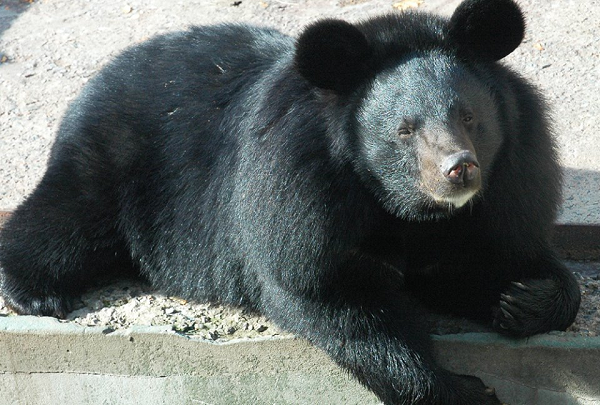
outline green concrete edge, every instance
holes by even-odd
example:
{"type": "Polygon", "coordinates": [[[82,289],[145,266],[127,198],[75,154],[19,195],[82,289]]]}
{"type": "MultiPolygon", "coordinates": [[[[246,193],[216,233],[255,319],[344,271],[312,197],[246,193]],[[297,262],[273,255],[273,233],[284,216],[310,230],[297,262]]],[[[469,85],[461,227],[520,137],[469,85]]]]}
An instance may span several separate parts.
{"type": "Polygon", "coordinates": [[[444,368],[462,374],[477,375],[488,385],[494,387],[502,400],[512,405],[518,404],[529,405],[533,404],[546,405],[600,405],[600,337],[587,337],[557,332],[518,340],[506,338],[493,333],[469,333],[457,335],[434,336],[433,341],[437,360],[444,368]]]}
{"type": "MultiPolygon", "coordinates": [[[[167,326],[153,327],[140,326],[114,331],[100,327],[85,327],[46,317],[8,316],[0,318],[0,404],[139,404],[196,404],[225,405],[276,404],[379,405],[378,400],[321,352],[302,339],[290,338],[270,338],[247,340],[235,340],[218,343],[178,335],[167,326]]],[[[515,341],[492,333],[466,333],[453,335],[433,336],[433,346],[438,362],[444,367],[457,373],[476,375],[495,388],[503,401],[511,405],[566,405],[573,404],[600,405],[600,337],[584,337],[561,333],[548,334],[515,341]]]]}
{"type": "Polygon", "coordinates": [[[288,338],[244,340],[214,343],[182,336],[170,331],[168,327],[148,327],[140,326],[112,332],[102,327],[86,327],[60,322],[53,318],[25,316],[0,317],[0,405],[71,405],[119,405],[138,404],[149,405],[170,404],[237,405],[284,404],[379,405],[377,398],[340,369],[323,353],[301,339],[288,338]]]}
{"type": "Polygon", "coordinates": [[[460,342],[473,345],[502,345],[511,348],[530,348],[538,346],[550,348],[555,348],[568,350],[573,349],[583,349],[600,350],[600,337],[586,336],[579,336],[574,334],[563,332],[551,332],[547,334],[534,336],[524,339],[513,339],[502,336],[495,333],[469,333],[442,335],[432,335],[433,341],[444,342],[460,342]]]}

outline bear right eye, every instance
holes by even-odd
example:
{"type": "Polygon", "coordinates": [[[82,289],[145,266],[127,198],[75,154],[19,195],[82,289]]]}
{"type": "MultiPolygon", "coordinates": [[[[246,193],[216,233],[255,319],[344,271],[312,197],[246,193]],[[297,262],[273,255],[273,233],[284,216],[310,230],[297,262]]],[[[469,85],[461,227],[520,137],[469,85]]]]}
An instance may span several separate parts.
{"type": "Polygon", "coordinates": [[[401,139],[405,139],[411,136],[412,134],[412,129],[408,127],[401,127],[398,131],[398,135],[399,135],[401,139]]]}

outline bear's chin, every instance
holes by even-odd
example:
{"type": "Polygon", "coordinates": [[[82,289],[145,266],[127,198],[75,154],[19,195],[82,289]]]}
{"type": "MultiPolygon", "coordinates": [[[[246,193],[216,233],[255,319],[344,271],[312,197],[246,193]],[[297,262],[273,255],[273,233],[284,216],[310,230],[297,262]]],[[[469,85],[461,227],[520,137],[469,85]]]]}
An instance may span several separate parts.
{"type": "Polygon", "coordinates": [[[442,197],[434,195],[431,196],[437,205],[444,207],[447,207],[450,211],[462,208],[463,207],[472,203],[473,199],[477,193],[477,189],[471,190],[442,197]]]}
{"type": "Polygon", "coordinates": [[[425,196],[419,201],[412,204],[401,206],[391,212],[399,218],[404,220],[421,222],[426,221],[436,221],[449,219],[462,214],[471,212],[478,199],[478,193],[475,192],[471,193],[466,193],[457,196],[444,198],[439,198],[429,195],[425,196]]]}
{"type": "Polygon", "coordinates": [[[464,213],[469,213],[475,203],[475,199],[473,197],[461,206],[457,207],[453,204],[448,202],[438,202],[432,199],[423,200],[415,204],[405,205],[386,210],[399,219],[411,222],[422,222],[447,220],[464,213]]]}

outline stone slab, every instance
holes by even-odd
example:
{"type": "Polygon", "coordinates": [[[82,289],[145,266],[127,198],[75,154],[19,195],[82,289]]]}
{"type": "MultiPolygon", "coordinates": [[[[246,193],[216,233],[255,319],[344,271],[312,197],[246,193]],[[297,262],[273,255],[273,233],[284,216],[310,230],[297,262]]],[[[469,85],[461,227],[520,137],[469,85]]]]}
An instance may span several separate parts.
{"type": "MultiPolygon", "coordinates": [[[[16,316],[0,318],[0,405],[19,404],[27,405],[166,404],[253,405],[257,404],[340,405],[379,405],[377,398],[341,370],[322,352],[301,339],[268,339],[239,341],[217,344],[187,338],[168,331],[168,327],[140,327],[114,332],[95,327],[82,327],[45,317],[16,316]]],[[[525,340],[512,340],[486,333],[434,336],[434,347],[439,363],[456,373],[477,375],[496,389],[500,398],[510,405],[560,405],[571,404],[600,405],[600,337],[575,337],[564,334],[543,335],[525,340]]]]}

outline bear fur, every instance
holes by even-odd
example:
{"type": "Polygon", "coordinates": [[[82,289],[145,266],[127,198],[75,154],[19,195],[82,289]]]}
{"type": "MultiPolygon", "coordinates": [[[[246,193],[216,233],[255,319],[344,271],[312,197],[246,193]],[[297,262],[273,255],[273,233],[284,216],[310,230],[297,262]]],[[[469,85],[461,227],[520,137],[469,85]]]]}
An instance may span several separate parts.
{"type": "Polygon", "coordinates": [[[440,368],[432,358],[427,333],[412,302],[416,296],[432,307],[490,322],[502,334],[521,337],[570,326],[580,303],[577,283],[549,246],[549,236],[560,199],[561,177],[544,100],[532,85],[498,61],[519,46],[525,29],[522,13],[513,0],[465,0],[449,19],[422,13],[389,14],[354,24],[327,19],[308,26],[297,40],[272,30],[241,25],[218,25],[159,36],[124,52],[92,79],[64,117],[42,181],[11,217],[0,234],[1,292],[8,305],[20,313],[64,317],[72,300],[96,277],[108,271],[136,272],[170,296],[241,306],[256,311],[321,348],[387,404],[499,404],[476,377],[455,375],[440,368]]]}

